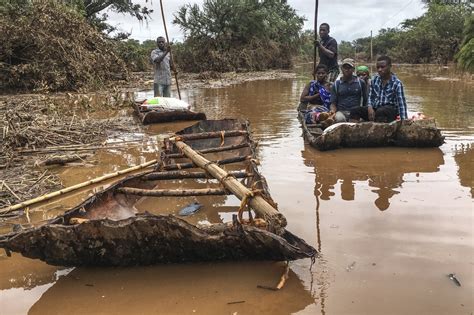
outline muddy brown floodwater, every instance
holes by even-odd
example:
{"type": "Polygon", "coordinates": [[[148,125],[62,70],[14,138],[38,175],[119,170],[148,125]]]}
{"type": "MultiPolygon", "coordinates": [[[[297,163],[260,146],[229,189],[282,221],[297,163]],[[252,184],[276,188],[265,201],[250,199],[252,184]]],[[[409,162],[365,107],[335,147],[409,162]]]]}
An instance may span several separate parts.
{"type": "MultiPolygon", "coordinates": [[[[319,152],[304,143],[294,109],[306,78],[249,82],[224,88],[185,90],[182,97],[211,118],[237,117],[249,119],[255,138],[260,142],[258,151],[262,172],[266,177],[273,197],[288,220],[290,230],[310,243],[321,252],[311,271],[309,260],[292,261],[289,281],[281,291],[276,292],[258,289],[257,284],[276,285],[284,267],[282,263],[268,262],[233,262],[154,266],[127,268],[59,268],[15,255],[9,258],[0,253],[0,314],[287,314],[472,314],[474,290],[474,208],[474,91],[472,83],[457,79],[450,69],[431,67],[399,67],[394,69],[404,82],[410,110],[436,117],[446,137],[446,144],[436,149],[395,148],[353,149],[319,152]],[[457,286],[447,275],[455,273],[462,286],[457,286]]],[[[89,167],[68,167],[57,170],[66,186],[153,158],[159,135],[181,129],[190,123],[176,123],[146,127],[143,134],[127,135],[144,139],[130,147],[96,153],[96,164],[89,167]]],[[[218,213],[202,210],[192,221],[228,221],[238,201],[230,196],[200,201],[205,204],[219,205],[218,213]]],[[[86,191],[42,207],[44,211],[35,212],[33,220],[47,219],[75,204],[91,193],[86,191]]],[[[166,198],[160,201],[144,200],[138,207],[173,213],[191,200],[166,198]]]]}

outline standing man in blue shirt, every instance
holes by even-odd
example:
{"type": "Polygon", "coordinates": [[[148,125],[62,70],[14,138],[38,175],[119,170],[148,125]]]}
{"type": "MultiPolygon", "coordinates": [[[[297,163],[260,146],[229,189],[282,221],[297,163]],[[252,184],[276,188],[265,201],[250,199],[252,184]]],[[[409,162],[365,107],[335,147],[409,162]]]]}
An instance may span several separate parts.
{"type": "Polygon", "coordinates": [[[161,36],[157,38],[157,48],[152,51],[150,58],[154,66],[154,96],[170,97],[171,75],[171,68],[174,68],[173,62],[170,55],[170,46],[166,44],[166,41],[164,37],[161,36]]]}
{"type": "Polygon", "coordinates": [[[350,116],[351,120],[359,121],[361,118],[366,121],[387,122],[391,122],[397,119],[398,115],[402,121],[407,119],[407,107],[403,85],[396,75],[391,72],[391,58],[387,56],[382,56],[377,59],[377,70],[378,74],[372,79],[370,89],[367,107],[356,108],[351,111],[350,116]]]}

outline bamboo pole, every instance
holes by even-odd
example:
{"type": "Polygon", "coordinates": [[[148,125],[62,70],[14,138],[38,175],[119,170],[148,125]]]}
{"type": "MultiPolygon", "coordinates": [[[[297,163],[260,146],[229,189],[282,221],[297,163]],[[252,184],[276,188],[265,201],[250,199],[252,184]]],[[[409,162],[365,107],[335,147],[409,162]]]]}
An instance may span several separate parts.
{"type": "Polygon", "coordinates": [[[225,189],[219,188],[192,189],[157,189],[151,190],[126,187],[116,189],[116,193],[121,193],[129,195],[147,196],[158,197],[173,197],[196,196],[221,195],[227,195],[231,193],[225,189]]]}
{"type": "MultiPolygon", "coordinates": [[[[250,146],[247,144],[249,143],[241,143],[241,144],[225,146],[212,148],[203,149],[198,151],[198,152],[202,154],[211,153],[221,152],[225,151],[229,151],[246,147],[250,146]]],[[[177,158],[184,157],[184,154],[180,153],[170,153],[172,154],[167,154],[166,157],[171,158],[177,158]]]]}
{"type": "Polygon", "coordinates": [[[0,214],[6,213],[26,207],[40,202],[48,200],[55,197],[60,196],[72,191],[82,188],[125,174],[132,172],[136,170],[142,169],[157,163],[159,160],[155,159],[145,163],[129,168],[112,173],[84,182],[75,185],[41,196],[10,206],[0,209],[0,214]]]}
{"type": "MultiPolygon", "coordinates": [[[[205,172],[198,172],[176,171],[170,171],[166,172],[155,172],[147,174],[141,177],[142,180],[160,180],[181,179],[189,178],[198,179],[207,178],[210,176],[205,172]]],[[[251,177],[252,175],[251,173],[243,171],[232,171],[228,174],[237,178],[242,178],[251,177]]]]}
{"type": "MultiPolygon", "coordinates": [[[[174,61],[171,50],[171,45],[170,47],[170,57],[173,63],[174,67],[174,73],[177,89],[178,94],[180,101],[181,99],[181,97],[179,85],[177,72],[175,68],[174,61]]],[[[162,0],[160,0],[160,4],[163,22],[166,38],[168,45],[170,45],[170,43],[166,25],[164,12],[162,0]]]]}
{"type": "Polygon", "coordinates": [[[241,200],[246,198],[249,204],[258,216],[262,218],[268,222],[274,233],[278,234],[282,234],[287,223],[286,218],[267,202],[264,198],[257,194],[253,194],[250,190],[233,177],[229,176],[227,172],[214,163],[207,160],[178,138],[171,138],[170,141],[174,141],[177,147],[198,166],[206,170],[211,175],[221,182],[226,188],[241,200]]]}
{"type": "Polygon", "coordinates": [[[313,66],[313,79],[316,80],[316,73],[317,59],[318,48],[316,44],[316,42],[318,39],[318,21],[317,23],[318,11],[319,1],[317,0],[315,0],[315,10],[314,29],[314,38],[315,42],[314,47],[313,66]]]}
{"type": "Polygon", "coordinates": [[[227,131],[221,131],[209,132],[197,133],[182,135],[177,135],[176,138],[182,141],[194,140],[203,139],[229,137],[240,136],[249,134],[248,133],[248,132],[244,130],[231,130],[227,131]]]}

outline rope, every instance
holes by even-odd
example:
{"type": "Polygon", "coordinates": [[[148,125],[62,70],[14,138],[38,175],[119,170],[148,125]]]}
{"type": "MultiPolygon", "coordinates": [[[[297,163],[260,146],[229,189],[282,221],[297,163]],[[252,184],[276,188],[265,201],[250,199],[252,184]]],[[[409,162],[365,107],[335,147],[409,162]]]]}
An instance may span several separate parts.
{"type": "Polygon", "coordinates": [[[221,131],[221,142],[220,146],[221,148],[224,144],[225,140],[225,132],[223,131],[221,131]]]}
{"type": "MultiPolygon", "coordinates": [[[[241,201],[241,203],[238,212],[238,217],[239,223],[243,224],[243,213],[245,209],[245,208],[249,208],[248,205],[250,199],[256,196],[260,196],[264,199],[262,190],[252,188],[247,194],[245,194],[241,201]]],[[[253,222],[253,218],[249,215],[250,219],[251,217],[251,222],[253,222]]]]}

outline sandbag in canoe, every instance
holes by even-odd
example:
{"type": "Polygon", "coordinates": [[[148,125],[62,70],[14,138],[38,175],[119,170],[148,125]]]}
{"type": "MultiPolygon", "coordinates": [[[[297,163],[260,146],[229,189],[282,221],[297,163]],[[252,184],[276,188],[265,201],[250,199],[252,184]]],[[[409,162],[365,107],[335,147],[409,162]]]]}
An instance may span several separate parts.
{"type": "Polygon", "coordinates": [[[159,111],[163,111],[190,110],[190,105],[186,102],[182,100],[174,98],[168,97],[155,97],[144,100],[144,102],[140,104],[140,110],[145,111],[152,110],[159,111]]]}

